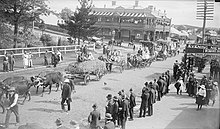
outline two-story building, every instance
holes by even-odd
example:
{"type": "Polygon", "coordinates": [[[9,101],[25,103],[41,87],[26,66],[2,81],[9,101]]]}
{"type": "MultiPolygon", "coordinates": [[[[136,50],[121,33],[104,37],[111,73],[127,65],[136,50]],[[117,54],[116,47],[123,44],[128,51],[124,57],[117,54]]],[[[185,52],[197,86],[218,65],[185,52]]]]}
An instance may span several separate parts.
{"type": "Polygon", "coordinates": [[[131,41],[132,40],[138,41],[139,40],[151,40],[151,41],[162,38],[163,39],[167,39],[165,38],[169,36],[171,21],[171,19],[167,18],[165,12],[163,12],[156,10],[153,6],[149,6],[146,8],[141,8],[137,5],[136,5],[131,8],[126,8],[121,6],[117,6],[117,8],[114,4],[114,6],[106,8],[93,8],[92,12],[89,14],[96,16],[97,20],[96,24],[93,26],[100,28],[99,33],[98,31],[98,36],[107,38],[111,39],[131,41]]]}

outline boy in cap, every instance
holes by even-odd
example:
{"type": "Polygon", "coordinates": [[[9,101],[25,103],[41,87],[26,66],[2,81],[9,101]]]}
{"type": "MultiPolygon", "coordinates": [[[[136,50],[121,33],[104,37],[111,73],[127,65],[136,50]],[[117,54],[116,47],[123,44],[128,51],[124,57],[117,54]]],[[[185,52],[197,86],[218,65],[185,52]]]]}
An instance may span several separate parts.
{"type": "Polygon", "coordinates": [[[100,125],[101,115],[99,111],[97,111],[98,106],[97,108],[97,104],[93,104],[92,109],[93,107],[93,111],[91,112],[90,113],[88,119],[89,124],[90,122],[90,129],[99,129],[100,127],[100,125]]]}
{"type": "Polygon", "coordinates": [[[112,115],[108,113],[106,113],[105,118],[106,122],[105,123],[104,129],[115,129],[115,126],[113,122],[112,121],[112,115]]]}
{"type": "Polygon", "coordinates": [[[18,109],[18,103],[17,105],[18,101],[18,93],[16,93],[16,91],[15,87],[11,87],[8,91],[9,93],[9,103],[10,103],[9,107],[6,108],[7,110],[5,122],[5,127],[8,128],[9,124],[9,122],[10,116],[12,112],[15,114],[16,118],[16,125],[19,124],[20,121],[18,109]]]}

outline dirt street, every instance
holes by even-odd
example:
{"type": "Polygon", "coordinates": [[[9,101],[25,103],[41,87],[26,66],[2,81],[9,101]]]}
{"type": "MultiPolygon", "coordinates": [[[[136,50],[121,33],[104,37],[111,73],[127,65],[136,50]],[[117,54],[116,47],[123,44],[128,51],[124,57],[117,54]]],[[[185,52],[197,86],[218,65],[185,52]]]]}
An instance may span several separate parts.
{"type": "MultiPolygon", "coordinates": [[[[103,119],[106,101],[106,95],[109,93],[113,94],[113,96],[117,94],[119,90],[124,89],[128,93],[129,89],[133,88],[135,94],[139,95],[141,90],[144,85],[144,82],[148,81],[152,81],[154,78],[158,78],[161,73],[169,69],[172,74],[172,66],[176,58],[177,59],[181,60],[182,54],[175,57],[169,58],[165,61],[161,61],[153,62],[151,66],[147,68],[142,69],[130,70],[126,70],[122,73],[116,70],[114,73],[105,75],[100,81],[91,81],[87,86],[83,85],[76,85],[76,93],[72,94],[71,111],[67,113],[61,111],[61,107],[60,103],[61,99],[61,91],[55,92],[55,86],[50,94],[45,93],[43,98],[40,94],[36,95],[35,92],[36,88],[32,88],[32,100],[29,102],[27,102],[23,105],[19,105],[19,108],[21,120],[21,124],[32,123],[38,123],[44,127],[48,129],[56,129],[57,127],[55,123],[56,119],[59,118],[63,121],[63,125],[68,127],[73,128],[69,123],[72,119],[80,123],[86,123],[81,121],[86,121],[90,111],[92,111],[92,104],[96,103],[98,104],[98,108],[101,112],[103,119]],[[105,81],[106,85],[103,85],[105,81]]],[[[196,112],[196,106],[192,98],[187,96],[186,94],[182,96],[178,96],[174,93],[171,93],[164,97],[162,101],[155,103],[154,114],[151,118],[137,118],[140,101],[137,101],[138,105],[135,109],[135,120],[131,122],[127,122],[127,129],[142,129],[153,128],[157,129],[164,128],[190,128],[197,128],[204,127],[202,125],[213,124],[218,117],[217,111],[219,111],[219,103],[217,103],[215,107],[205,107],[202,111],[196,112]],[[207,114],[211,113],[210,118],[207,114]],[[204,123],[205,120],[209,123],[204,123]],[[213,119],[210,121],[208,120],[213,119]]],[[[15,118],[13,114],[12,115],[10,121],[12,125],[10,125],[11,129],[17,129],[12,123],[15,123],[15,118]]],[[[4,123],[5,114],[0,114],[0,124],[4,123]]],[[[25,73],[26,76],[34,75],[32,74],[37,71],[37,69],[25,73]]],[[[62,71],[66,67],[64,66],[56,68],[62,71]]],[[[175,92],[175,90],[172,86],[172,92],[175,92]]],[[[40,92],[43,89],[39,89],[40,92]]]]}

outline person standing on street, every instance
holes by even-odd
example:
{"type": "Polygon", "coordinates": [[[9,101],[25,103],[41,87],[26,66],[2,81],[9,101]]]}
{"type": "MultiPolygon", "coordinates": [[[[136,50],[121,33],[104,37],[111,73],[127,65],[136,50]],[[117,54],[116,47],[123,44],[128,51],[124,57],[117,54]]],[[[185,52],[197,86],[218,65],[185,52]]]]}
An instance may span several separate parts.
{"type": "Polygon", "coordinates": [[[65,110],[64,102],[65,103],[66,102],[68,107],[68,111],[70,111],[70,102],[72,102],[71,98],[71,94],[72,90],[70,84],[69,85],[70,81],[69,79],[65,79],[64,82],[64,83],[61,96],[62,98],[61,103],[61,107],[64,112],[65,110]]]}
{"type": "Polygon", "coordinates": [[[129,104],[128,100],[124,97],[126,96],[122,94],[122,114],[121,118],[122,116],[121,121],[121,128],[124,129],[125,129],[127,118],[128,116],[129,104]]]}
{"type": "Polygon", "coordinates": [[[49,65],[48,60],[49,59],[48,56],[48,52],[47,49],[44,55],[44,64],[45,66],[49,65]]]}
{"type": "Polygon", "coordinates": [[[155,91],[153,87],[152,82],[149,83],[149,89],[150,87],[149,93],[148,106],[148,116],[152,116],[153,114],[153,104],[157,101],[155,100],[156,96],[155,91]]]}
{"type": "Polygon", "coordinates": [[[3,70],[4,72],[8,72],[8,57],[7,53],[6,53],[3,58],[3,70]]]}
{"type": "Polygon", "coordinates": [[[109,94],[106,96],[107,100],[106,109],[106,113],[108,113],[112,114],[113,106],[112,94],[109,94]]]}
{"type": "Polygon", "coordinates": [[[90,112],[88,119],[88,121],[90,124],[90,129],[100,129],[100,125],[101,115],[99,111],[98,112],[97,107],[98,109],[97,104],[95,104],[92,106],[93,110],[94,111],[90,112]]]}
{"type": "Polygon", "coordinates": [[[132,121],[133,119],[133,113],[134,113],[133,109],[136,105],[135,96],[133,92],[133,90],[131,87],[130,92],[129,103],[129,107],[130,119],[128,119],[132,121]]]}
{"type": "Polygon", "coordinates": [[[6,108],[7,110],[5,122],[5,127],[8,128],[9,124],[9,122],[10,116],[12,112],[15,114],[16,118],[16,127],[20,122],[20,120],[18,108],[18,93],[16,91],[15,87],[12,87],[8,90],[9,94],[9,104],[10,104],[8,108],[6,108]]]}
{"type": "Polygon", "coordinates": [[[105,118],[105,124],[104,129],[115,129],[115,126],[113,122],[112,121],[112,115],[108,113],[106,113],[105,118]]]}
{"type": "Polygon", "coordinates": [[[112,112],[112,121],[114,122],[115,126],[118,120],[119,107],[118,100],[117,96],[114,96],[113,99],[113,104],[112,109],[113,107],[112,112]]]}
{"type": "Polygon", "coordinates": [[[197,111],[200,110],[201,110],[203,104],[204,105],[205,104],[206,90],[205,85],[201,85],[199,88],[197,95],[196,102],[198,105],[197,111]]]}
{"type": "Polygon", "coordinates": [[[145,85],[145,87],[143,87],[142,92],[141,99],[141,103],[139,117],[143,117],[141,116],[145,117],[146,115],[146,110],[148,103],[149,95],[148,82],[146,82],[145,85]],[[142,114],[143,111],[143,116],[142,114]]]}
{"type": "Polygon", "coordinates": [[[32,56],[31,50],[28,55],[28,67],[33,67],[33,63],[32,58],[33,54],[32,56]]]}
{"type": "Polygon", "coordinates": [[[15,58],[13,52],[10,52],[12,53],[8,56],[9,68],[10,71],[14,71],[15,58]]]}

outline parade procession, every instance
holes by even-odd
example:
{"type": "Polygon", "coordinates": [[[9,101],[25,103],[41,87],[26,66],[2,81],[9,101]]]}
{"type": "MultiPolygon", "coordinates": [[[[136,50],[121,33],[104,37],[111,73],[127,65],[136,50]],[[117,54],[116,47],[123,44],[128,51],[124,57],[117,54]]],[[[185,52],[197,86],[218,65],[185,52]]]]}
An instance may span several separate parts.
{"type": "Polygon", "coordinates": [[[220,129],[219,116],[220,54],[220,24],[218,12],[220,12],[220,0],[198,0],[190,1],[168,0],[62,0],[0,0],[0,62],[2,66],[0,70],[0,129],[216,129],[220,129]]]}

